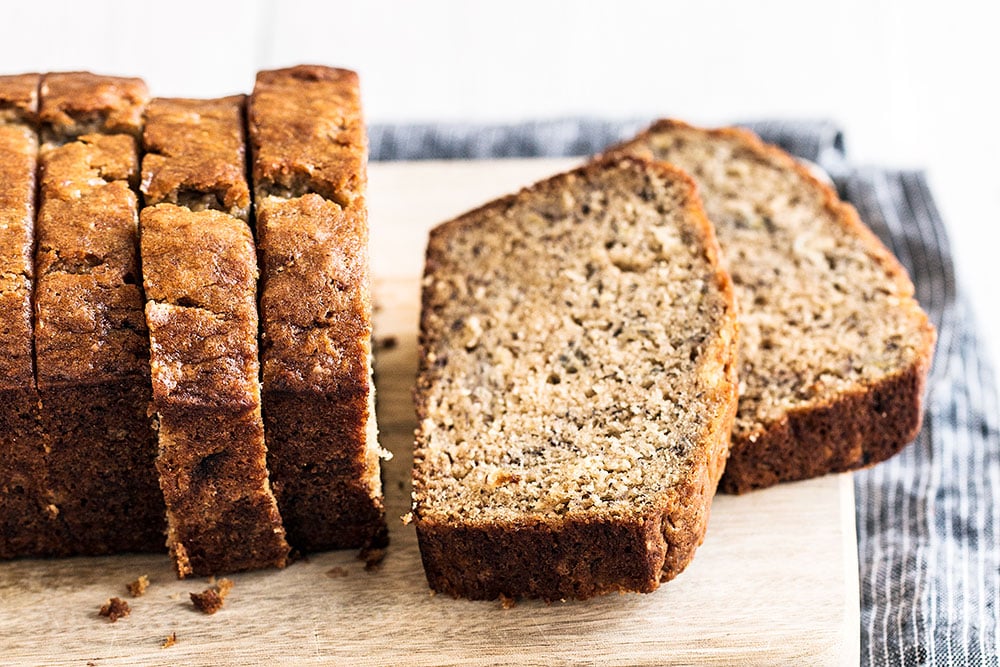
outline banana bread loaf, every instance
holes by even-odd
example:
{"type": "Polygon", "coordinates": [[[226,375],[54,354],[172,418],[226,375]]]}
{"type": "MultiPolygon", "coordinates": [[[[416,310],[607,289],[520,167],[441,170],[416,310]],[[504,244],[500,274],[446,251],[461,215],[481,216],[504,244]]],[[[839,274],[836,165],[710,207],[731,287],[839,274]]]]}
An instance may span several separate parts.
{"type": "Polygon", "coordinates": [[[736,317],[730,280],[718,267],[716,242],[688,176],[671,167],[625,158],[593,164],[552,178],[437,227],[430,236],[424,280],[416,404],[418,419],[412,512],[428,582],[437,591],[480,600],[499,597],[584,598],[612,590],[648,592],[682,572],[703,539],[712,498],[725,461],[736,404],[736,317]]]}
{"type": "Polygon", "coordinates": [[[689,172],[697,182],[710,220],[715,225],[725,264],[731,273],[741,310],[740,400],[731,453],[720,488],[733,493],[865,466],[889,458],[915,437],[921,425],[923,391],[935,340],[934,330],[913,297],[913,286],[900,264],[857,217],[857,212],[788,155],[740,129],[704,130],[673,121],[661,121],[634,139],[611,150],[667,161],[689,172]]]}
{"type": "Polygon", "coordinates": [[[256,251],[246,219],[249,205],[243,126],[243,96],[214,100],[155,99],[149,107],[144,133],[143,188],[147,205],[141,215],[143,277],[147,297],[146,316],[150,332],[153,405],[158,421],[160,453],[157,463],[167,508],[169,546],[179,576],[204,575],[273,566],[284,566],[289,550],[275,499],[269,487],[260,396],[256,286],[257,272],[256,251]]]}
{"type": "Polygon", "coordinates": [[[55,509],[47,487],[44,444],[39,426],[39,406],[34,372],[32,330],[33,249],[38,138],[34,128],[37,118],[37,96],[40,75],[0,76],[0,312],[4,313],[0,327],[0,558],[52,553],[60,540],[55,509]]]}
{"type": "Polygon", "coordinates": [[[134,137],[116,132],[127,128],[123,118],[140,118],[146,98],[142,82],[79,73],[45,75],[41,84],[40,115],[46,143],[42,148],[36,255],[35,335],[37,380],[42,402],[42,424],[46,437],[48,483],[66,535],[61,554],[91,554],[163,549],[164,507],[155,471],[156,440],[147,416],[150,394],[148,344],[139,271],[137,216],[138,153],[134,137]],[[83,128],[98,133],[77,136],[83,128]]]}
{"type": "Polygon", "coordinates": [[[385,530],[371,375],[371,304],[368,256],[368,225],[365,199],[366,145],[356,73],[312,65],[259,73],[248,111],[260,262],[264,418],[271,478],[291,545],[303,551],[374,545],[384,540],[385,530]]]}

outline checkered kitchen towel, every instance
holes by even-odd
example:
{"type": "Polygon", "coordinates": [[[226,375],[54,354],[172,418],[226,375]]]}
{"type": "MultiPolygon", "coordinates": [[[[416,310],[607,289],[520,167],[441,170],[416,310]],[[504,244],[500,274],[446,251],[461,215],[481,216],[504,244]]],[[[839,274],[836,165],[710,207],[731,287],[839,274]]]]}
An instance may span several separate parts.
{"type": "MultiPolygon", "coordinates": [[[[842,196],[852,202],[865,220],[910,271],[919,300],[938,329],[939,341],[930,380],[925,423],[916,443],[886,463],[855,475],[861,600],[862,665],[1000,665],[997,634],[1000,616],[1000,413],[992,369],[981,355],[972,313],[956,282],[947,234],[922,173],[851,166],[840,130],[829,122],[772,122],[749,123],[763,138],[822,166],[833,177],[842,196]]],[[[502,126],[464,125],[385,125],[370,128],[372,160],[452,159],[587,155],[632,135],[647,123],[570,119],[502,126]]]]}

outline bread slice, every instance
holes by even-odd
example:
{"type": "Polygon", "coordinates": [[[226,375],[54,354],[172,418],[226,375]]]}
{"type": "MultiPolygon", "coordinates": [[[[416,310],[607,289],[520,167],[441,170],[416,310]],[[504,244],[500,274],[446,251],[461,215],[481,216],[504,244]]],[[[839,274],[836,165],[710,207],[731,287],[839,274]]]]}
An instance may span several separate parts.
{"type": "Polygon", "coordinates": [[[689,178],[677,169],[625,157],[597,163],[551,178],[433,229],[428,245],[420,328],[421,357],[416,391],[417,429],[412,512],[428,582],[437,591],[481,600],[499,597],[584,598],[612,590],[648,592],[682,572],[704,537],[712,497],[725,461],[736,402],[736,318],[730,281],[718,265],[716,241],[689,178]]]}
{"type": "Polygon", "coordinates": [[[59,519],[68,533],[62,554],[89,554],[161,550],[164,510],[155,472],[156,439],[146,414],[150,398],[148,337],[142,312],[138,249],[138,150],[133,135],[119,134],[121,114],[141,118],[147,96],[141,80],[130,80],[128,95],[117,78],[80,73],[45,75],[40,88],[40,119],[46,143],[42,146],[36,252],[35,337],[37,379],[42,402],[42,423],[47,441],[47,472],[59,519]],[[76,135],[83,127],[96,133],[76,135]],[[80,111],[84,102],[90,111],[80,111]]]}
{"type": "Polygon", "coordinates": [[[146,319],[150,330],[153,407],[157,417],[160,449],[157,466],[166,503],[168,523],[167,542],[179,576],[206,575],[286,564],[289,549],[278,508],[268,481],[259,381],[256,248],[246,219],[250,195],[244,169],[243,96],[213,100],[158,99],[151,102],[144,131],[143,188],[147,203],[141,214],[143,281],[147,296],[146,319]]]}
{"type": "Polygon", "coordinates": [[[255,299],[256,261],[251,234],[245,223],[215,210],[196,212],[169,203],[142,210],[142,246],[144,283],[147,295],[146,318],[149,324],[153,386],[153,406],[159,422],[160,455],[156,461],[168,513],[168,543],[179,576],[214,574],[286,564],[288,549],[278,510],[268,485],[258,378],[257,316],[255,299]]]}
{"type": "Polygon", "coordinates": [[[291,544],[302,551],[377,545],[386,539],[371,367],[372,306],[368,254],[368,225],[366,199],[366,145],[357,74],[348,70],[311,66],[260,72],[248,109],[261,276],[262,363],[264,416],[271,478],[291,544]]]}
{"type": "Polygon", "coordinates": [[[855,210],[786,153],[739,129],[703,130],[674,121],[660,121],[634,139],[609,151],[667,161],[689,172],[697,183],[735,286],[741,321],[740,400],[730,458],[720,487],[728,492],[743,492],[782,482],[864,467],[892,456],[915,437],[921,425],[924,387],[933,352],[935,331],[913,297],[913,286],[901,265],[861,221],[855,210]]]}
{"type": "Polygon", "coordinates": [[[51,553],[59,542],[56,517],[45,475],[45,448],[39,426],[39,403],[34,372],[32,333],[32,297],[34,278],[32,255],[36,207],[35,192],[39,141],[34,126],[37,119],[37,96],[40,75],[0,76],[0,313],[4,314],[0,328],[0,498],[0,558],[51,553]]]}

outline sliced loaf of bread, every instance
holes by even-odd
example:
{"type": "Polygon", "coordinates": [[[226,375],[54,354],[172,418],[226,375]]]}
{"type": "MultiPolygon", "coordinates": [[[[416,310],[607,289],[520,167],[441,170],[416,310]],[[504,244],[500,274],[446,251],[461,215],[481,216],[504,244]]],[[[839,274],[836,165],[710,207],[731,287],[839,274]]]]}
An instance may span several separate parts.
{"type": "Polygon", "coordinates": [[[704,130],[674,121],[661,121],[634,139],[609,151],[667,161],[693,175],[722,248],[723,262],[732,276],[741,313],[740,400],[730,458],[720,487],[729,492],[742,492],[778,483],[864,467],[892,456],[915,437],[921,425],[923,390],[933,351],[935,331],[913,297],[913,287],[904,269],[859,218],[855,210],[786,153],[739,129],[704,130]]]}
{"type": "Polygon", "coordinates": [[[612,590],[649,592],[684,569],[704,536],[712,497],[725,461],[736,402],[736,318],[730,281],[718,265],[716,241],[689,178],[677,169],[625,157],[594,164],[552,178],[441,225],[431,232],[427,253],[420,328],[421,359],[416,389],[417,429],[412,512],[428,582],[437,591],[481,600],[499,597],[584,598],[612,590]]]}

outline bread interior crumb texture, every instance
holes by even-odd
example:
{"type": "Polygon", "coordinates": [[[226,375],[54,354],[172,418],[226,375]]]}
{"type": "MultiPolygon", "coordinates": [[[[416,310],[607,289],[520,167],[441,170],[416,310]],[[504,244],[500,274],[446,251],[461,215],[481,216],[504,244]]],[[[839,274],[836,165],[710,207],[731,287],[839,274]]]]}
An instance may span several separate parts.
{"type": "Polygon", "coordinates": [[[690,194],[684,180],[657,178],[648,170],[614,168],[552,180],[498,207],[489,207],[448,224],[465,226],[460,233],[438,233],[432,241],[425,281],[424,357],[420,382],[427,392],[416,458],[425,471],[414,480],[422,518],[468,522],[521,521],[533,516],[545,520],[585,510],[589,516],[627,517],[660,503],[672,486],[683,482],[710,417],[723,411],[721,392],[709,390],[727,379],[716,346],[727,303],[715,268],[706,255],[706,229],[691,222],[690,194]],[[434,253],[437,242],[449,244],[434,253]]]}
{"type": "Polygon", "coordinates": [[[703,133],[678,127],[672,131],[649,135],[653,155],[688,171],[700,185],[708,217],[716,228],[724,265],[732,276],[741,318],[740,397],[735,432],[746,437],[762,430],[796,407],[833,401],[843,392],[876,383],[888,374],[915,364],[925,346],[922,316],[916,308],[902,307],[912,300],[912,287],[907,279],[887,280],[897,269],[872,258],[871,244],[863,236],[839,223],[838,208],[825,205],[822,191],[805,178],[789,179],[787,160],[747,148],[744,142],[720,134],[707,141],[703,133]]]}

